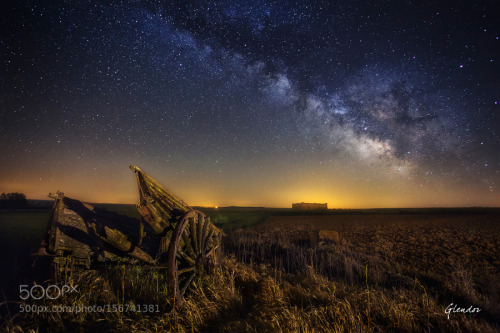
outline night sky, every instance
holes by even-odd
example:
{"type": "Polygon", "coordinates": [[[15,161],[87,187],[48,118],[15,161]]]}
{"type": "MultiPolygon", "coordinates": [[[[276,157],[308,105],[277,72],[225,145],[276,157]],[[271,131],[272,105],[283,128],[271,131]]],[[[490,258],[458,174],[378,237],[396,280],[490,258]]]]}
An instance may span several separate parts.
{"type": "Polygon", "coordinates": [[[191,205],[291,207],[292,202],[327,202],[330,208],[471,206],[500,206],[500,10],[496,1],[284,1],[238,0],[197,2],[183,1],[50,1],[1,1],[0,12],[0,192],[23,192],[30,198],[45,199],[48,193],[60,190],[70,197],[93,202],[135,203],[138,199],[135,177],[127,166],[136,164],[191,205]]]}

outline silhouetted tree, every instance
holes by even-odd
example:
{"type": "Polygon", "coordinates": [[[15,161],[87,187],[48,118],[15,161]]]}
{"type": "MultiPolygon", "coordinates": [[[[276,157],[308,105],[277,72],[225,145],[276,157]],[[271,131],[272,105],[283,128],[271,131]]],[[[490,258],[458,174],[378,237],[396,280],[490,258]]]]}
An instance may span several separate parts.
{"type": "Polygon", "coordinates": [[[0,196],[0,208],[25,208],[27,204],[27,200],[25,195],[22,193],[15,192],[13,193],[2,193],[0,196]]]}

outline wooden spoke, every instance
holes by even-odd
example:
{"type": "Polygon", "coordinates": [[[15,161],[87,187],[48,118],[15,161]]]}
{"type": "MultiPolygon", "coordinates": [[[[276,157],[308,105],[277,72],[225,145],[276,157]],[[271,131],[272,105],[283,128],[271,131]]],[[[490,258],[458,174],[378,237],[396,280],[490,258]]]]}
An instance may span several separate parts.
{"type": "Polygon", "coordinates": [[[183,258],[185,260],[190,264],[194,265],[196,264],[196,260],[190,257],[179,248],[178,247],[177,252],[178,256],[177,257],[183,258]]]}
{"type": "Polygon", "coordinates": [[[196,223],[194,218],[192,218],[191,220],[190,218],[190,223],[191,241],[192,245],[196,254],[198,254],[199,247],[198,246],[197,235],[195,223],[196,223]]]}
{"type": "Polygon", "coordinates": [[[185,252],[189,254],[192,258],[196,258],[196,253],[191,244],[190,236],[187,232],[183,232],[182,237],[184,242],[185,248],[185,252]]]}
{"type": "Polygon", "coordinates": [[[210,219],[209,217],[205,217],[204,220],[204,224],[202,230],[201,244],[200,246],[203,250],[205,247],[206,241],[207,239],[208,231],[207,227],[210,223],[210,219]]]}
{"type": "Polygon", "coordinates": [[[207,257],[211,257],[215,251],[216,251],[219,246],[217,243],[216,245],[214,245],[211,249],[207,251],[206,256],[207,257]]]}
{"type": "Polygon", "coordinates": [[[206,248],[212,244],[209,243],[211,243],[214,232],[215,232],[213,228],[210,228],[210,230],[208,234],[207,239],[205,246],[205,248],[206,248]]]}
{"type": "Polygon", "coordinates": [[[192,267],[188,267],[181,269],[178,270],[178,276],[187,272],[195,271],[196,269],[196,267],[194,266],[190,266],[192,267]]]}
{"type": "Polygon", "coordinates": [[[197,240],[196,238],[198,248],[201,250],[202,248],[202,242],[203,234],[202,236],[203,226],[207,224],[206,223],[204,215],[200,213],[198,213],[197,216],[197,240]]]}
{"type": "Polygon", "coordinates": [[[180,289],[180,296],[182,297],[189,286],[191,282],[196,275],[196,274],[194,271],[190,276],[185,282],[183,287],[181,288],[180,289]]]}

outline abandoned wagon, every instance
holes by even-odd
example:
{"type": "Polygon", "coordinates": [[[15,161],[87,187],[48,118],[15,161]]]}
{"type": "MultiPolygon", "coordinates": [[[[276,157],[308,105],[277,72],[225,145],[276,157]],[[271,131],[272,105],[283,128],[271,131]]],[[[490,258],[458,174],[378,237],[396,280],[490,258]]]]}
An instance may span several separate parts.
{"type": "Polygon", "coordinates": [[[38,251],[35,255],[36,259],[44,258],[49,260],[52,268],[53,278],[57,280],[76,267],[90,268],[105,263],[139,263],[166,270],[169,295],[177,302],[181,302],[185,292],[195,277],[216,263],[223,232],[210,222],[210,218],[200,211],[195,210],[158,183],[136,166],[130,166],[131,170],[136,174],[140,198],[137,208],[141,216],[140,220],[109,211],[65,196],[60,192],[48,195],[55,200],[44,238],[38,251]]]}

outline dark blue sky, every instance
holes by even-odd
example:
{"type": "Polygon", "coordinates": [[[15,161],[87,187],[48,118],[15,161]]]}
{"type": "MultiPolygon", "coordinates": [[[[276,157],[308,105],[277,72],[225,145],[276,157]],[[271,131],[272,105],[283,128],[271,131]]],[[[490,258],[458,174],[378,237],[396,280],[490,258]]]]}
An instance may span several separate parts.
{"type": "Polygon", "coordinates": [[[58,189],[85,200],[130,202],[136,199],[133,176],[126,167],[134,162],[193,204],[288,206],[291,201],[321,201],[339,207],[449,206],[498,205],[500,174],[500,40],[499,9],[494,1],[428,2],[421,4],[410,1],[295,1],[211,1],[207,2],[111,1],[8,1],[1,3],[0,62],[0,191],[21,191],[34,198],[58,189]]]}

